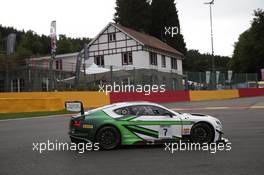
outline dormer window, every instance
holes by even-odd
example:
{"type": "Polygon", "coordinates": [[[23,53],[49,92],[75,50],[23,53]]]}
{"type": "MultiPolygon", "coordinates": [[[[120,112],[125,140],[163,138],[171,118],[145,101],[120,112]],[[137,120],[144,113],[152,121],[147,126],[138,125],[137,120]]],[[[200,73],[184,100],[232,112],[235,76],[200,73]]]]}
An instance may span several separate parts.
{"type": "Polygon", "coordinates": [[[108,36],[108,41],[111,42],[116,41],[116,34],[114,33],[109,33],[108,36]]]}

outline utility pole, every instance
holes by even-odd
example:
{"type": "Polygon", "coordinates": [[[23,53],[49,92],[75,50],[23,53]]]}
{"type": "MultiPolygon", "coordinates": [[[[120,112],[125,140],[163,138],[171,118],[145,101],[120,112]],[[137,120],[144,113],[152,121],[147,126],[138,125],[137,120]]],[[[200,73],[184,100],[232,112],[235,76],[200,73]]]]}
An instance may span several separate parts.
{"type": "Polygon", "coordinates": [[[216,83],[215,85],[216,81],[215,66],[214,54],[214,50],[213,37],[212,18],[212,5],[214,4],[214,0],[212,0],[212,1],[204,3],[204,4],[209,5],[210,13],[210,19],[211,35],[211,57],[212,57],[211,59],[212,63],[211,68],[212,72],[211,76],[212,74],[212,82],[211,80],[212,89],[215,89],[216,87],[216,83]]]}

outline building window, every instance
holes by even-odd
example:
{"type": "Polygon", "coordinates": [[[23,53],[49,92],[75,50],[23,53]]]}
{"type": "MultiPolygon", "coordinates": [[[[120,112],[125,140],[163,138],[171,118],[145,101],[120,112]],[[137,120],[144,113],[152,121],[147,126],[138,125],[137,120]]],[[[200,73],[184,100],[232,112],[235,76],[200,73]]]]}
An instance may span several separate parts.
{"type": "Polygon", "coordinates": [[[166,65],[166,58],[163,54],[161,58],[162,58],[162,67],[164,67],[165,69],[166,65]]]}
{"type": "Polygon", "coordinates": [[[116,41],[116,34],[114,33],[109,33],[108,36],[108,41],[111,42],[116,41]]]}
{"type": "Polygon", "coordinates": [[[176,69],[177,71],[177,59],[175,58],[171,58],[171,69],[176,69]]]}
{"type": "Polygon", "coordinates": [[[104,66],[105,65],[104,62],[104,56],[102,55],[100,56],[95,56],[95,60],[94,61],[96,65],[100,66],[104,66]]]}
{"type": "Polygon", "coordinates": [[[122,65],[132,65],[133,63],[133,61],[132,52],[125,52],[123,53],[122,54],[122,65]]]}
{"type": "Polygon", "coordinates": [[[149,53],[150,57],[150,65],[154,65],[157,66],[157,54],[152,52],[151,52],[149,53]]]}
{"type": "Polygon", "coordinates": [[[60,60],[56,60],[56,70],[62,70],[62,66],[63,68],[62,64],[63,66],[62,61],[60,58],[60,60]]]}

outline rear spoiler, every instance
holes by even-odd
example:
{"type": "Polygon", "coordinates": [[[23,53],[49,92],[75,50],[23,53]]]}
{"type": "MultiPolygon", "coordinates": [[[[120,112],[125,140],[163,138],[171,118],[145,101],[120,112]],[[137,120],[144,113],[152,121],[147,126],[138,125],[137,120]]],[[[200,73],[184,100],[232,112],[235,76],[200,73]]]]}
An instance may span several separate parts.
{"type": "Polygon", "coordinates": [[[74,112],[80,112],[82,116],[83,114],[84,116],[84,112],[83,103],[80,101],[66,101],[65,104],[65,108],[67,111],[74,112]]]}

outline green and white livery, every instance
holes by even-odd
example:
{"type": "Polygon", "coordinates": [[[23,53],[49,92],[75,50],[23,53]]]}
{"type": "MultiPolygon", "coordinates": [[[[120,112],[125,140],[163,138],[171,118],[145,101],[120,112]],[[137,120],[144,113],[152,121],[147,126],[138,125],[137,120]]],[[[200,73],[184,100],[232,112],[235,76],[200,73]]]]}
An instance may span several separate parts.
{"type": "Polygon", "coordinates": [[[83,140],[87,140],[93,142],[98,142],[102,149],[113,149],[121,145],[148,144],[155,144],[167,142],[175,142],[180,139],[188,141],[203,143],[217,142],[223,140],[222,135],[223,134],[221,121],[211,116],[198,114],[179,113],[157,104],[148,102],[129,102],[117,103],[98,108],[84,112],[82,106],[81,102],[69,102],[65,104],[67,109],[73,111],[82,111],[81,114],[72,117],[70,121],[70,126],[69,133],[70,137],[73,142],[78,142],[83,140]]]}

